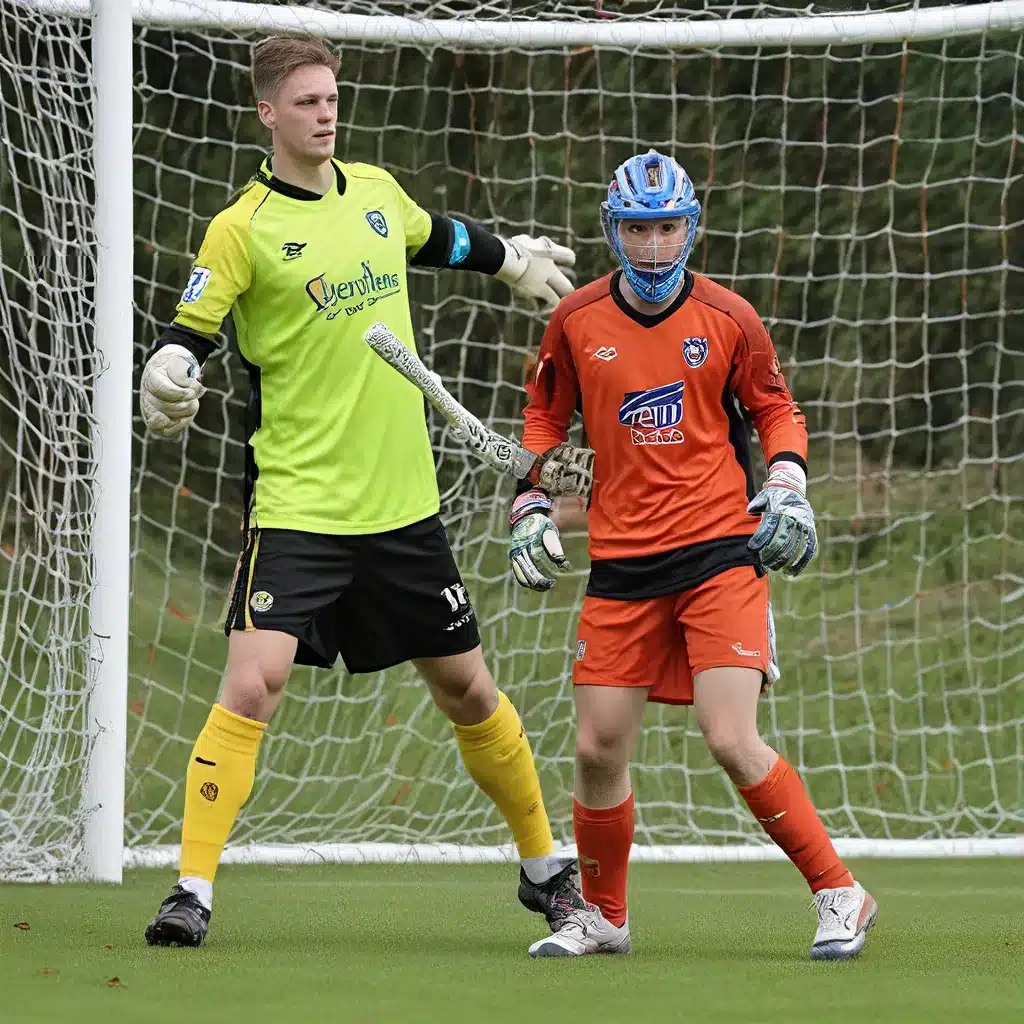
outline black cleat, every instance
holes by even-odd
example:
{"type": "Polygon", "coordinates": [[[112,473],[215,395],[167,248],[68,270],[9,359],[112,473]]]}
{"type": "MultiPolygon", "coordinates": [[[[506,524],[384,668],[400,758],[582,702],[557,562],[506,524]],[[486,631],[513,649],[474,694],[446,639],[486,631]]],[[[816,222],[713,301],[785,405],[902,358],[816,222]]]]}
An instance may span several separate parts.
{"type": "Polygon", "coordinates": [[[571,861],[560,871],[542,884],[533,883],[521,868],[518,896],[520,902],[527,909],[544,915],[553,933],[557,932],[570,914],[578,910],[585,910],[589,908],[574,880],[574,876],[577,872],[577,865],[575,861],[571,861]]]}
{"type": "Polygon", "coordinates": [[[209,925],[211,913],[194,894],[176,884],[170,894],[163,902],[155,917],[146,928],[145,937],[150,946],[168,946],[197,947],[203,945],[209,925]]]}

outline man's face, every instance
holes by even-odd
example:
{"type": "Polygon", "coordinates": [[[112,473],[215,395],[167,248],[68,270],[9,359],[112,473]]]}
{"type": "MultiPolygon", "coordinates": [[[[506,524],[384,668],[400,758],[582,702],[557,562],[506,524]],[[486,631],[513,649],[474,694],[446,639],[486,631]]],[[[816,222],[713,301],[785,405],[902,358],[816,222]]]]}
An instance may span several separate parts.
{"type": "Polygon", "coordinates": [[[297,69],[285,78],[273,100],[258,102],[258,111],[262,122],[274,132],[274,149],[285,149],[293,158],[310,163],[320,163],[331,158],[335,151],[338,93],[335,77],[329,68],[319,65],[307,65],[297,69]]]}
{"type": "Polygon", "coordinates": [[[654,271],[667,268],[675,263],[684,248],[689,230],[689,217],[684,216],[659,220],[645,219],[625,219],[618,222],[618,234],[625,256],[632,265],[640,270],[654,271]]]}

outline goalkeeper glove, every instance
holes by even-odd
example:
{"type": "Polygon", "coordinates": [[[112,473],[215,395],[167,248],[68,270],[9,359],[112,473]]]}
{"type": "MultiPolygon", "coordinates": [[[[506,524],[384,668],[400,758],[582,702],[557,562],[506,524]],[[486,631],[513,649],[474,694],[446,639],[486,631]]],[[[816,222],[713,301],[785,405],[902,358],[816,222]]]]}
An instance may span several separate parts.
{"type": "Polygon", "coordinates": [[[568,444],[562,444],[549,449],[537,457],[527,478],[529,482],[540,487],[547,495],[589,497],[593,484],[593,468],[595,453],[593,449],[576,447],[568,444]]]}
{"type": "Polygon", "coordinates": [[[798,576],[812,560],[817,548],[817,541],[814,512],[805,496],[806,476],[800,466],[791,462],[778,462],[771,467],[765,486],[747,507],[748,513],[762,515],[760,524],[748,543],[748,547],[758,553],[761,564],[768,570],[783,570],[784,574],[793,577],[798,576]]]}
{"type": "Polygon", "coordinates": [[[506,250],[506,260],[494,276],[508,285],[516,297],[539,303],[543,311],[548,312],[555,308],[560,298],[570,294],[575,288],[562,271],[574,266],[576,257],[572,249],[559,245],[544,235],[536,239],[524,234],[515,236],[511,239],[500,239],[506,250]]]}
{"type": "Polygon", "coordinates": [[[140,407],[143,418],[150,432],[165,439],[177,438],[193,421],[199,408],[199,398],[206,392],[201,383],[201,369],[195,355],[182,345],[169,344],[160,348],[150,357],[143,371],[140,386],[140,407]]]}
{"type": "Polygon", "coordinates": [[[550,498],[541,490],[536,488],[519,495],[511,507],[509,521],[510,527],[509,558],[516,581],[523,587],[542,592],[552,588],[558,576],[571,571],[571,566],[563,551],[557,527],[548,514],[553,506],[550,498]]]}

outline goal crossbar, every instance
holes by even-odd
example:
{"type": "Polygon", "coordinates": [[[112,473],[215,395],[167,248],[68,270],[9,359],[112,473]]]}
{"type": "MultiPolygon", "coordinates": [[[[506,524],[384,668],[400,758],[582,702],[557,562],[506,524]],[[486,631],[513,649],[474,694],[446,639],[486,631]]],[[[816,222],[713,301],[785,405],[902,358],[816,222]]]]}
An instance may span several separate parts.
{"type": "MultiPolygon", "coordinates": [[[[258,33],[284,32],[318,35],[341,41],[465,49],[588,47],[687,49],[726,46],[732,47],[838,45],[920,41],[951,35],[963,36],[987,31],[1024,29],[1024,0],[1011,0],[897,12],[714,21],[589,22],[410,18],[384,15],[357,15],[291,6],[241,3],[223,0],[133,0],[132,15],[137,24],[194,29],[211,28],[258,33]]],[[[90,0],[18,0],[45,13],[61,17],[89,17],[91,10],[90,0]]]]}

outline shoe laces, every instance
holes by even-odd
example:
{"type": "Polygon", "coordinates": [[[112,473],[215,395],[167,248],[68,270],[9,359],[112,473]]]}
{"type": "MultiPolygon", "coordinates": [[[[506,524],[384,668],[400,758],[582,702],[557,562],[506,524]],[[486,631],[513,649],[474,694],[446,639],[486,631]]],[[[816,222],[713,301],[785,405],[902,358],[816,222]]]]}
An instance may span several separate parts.
{"type": "Polygon", "coordinates": [[[567,932],[582,939],[587,937],[589,926],[593,924],[594,915],[600,915],[600,909],[595,904],[585,903],[583,907],[575,909],[564,917],[558,929],[558,933],[567,932]]]}
{"type": "Polygon", "coordinates": [[[203,921],[206,913],[206,908],[194,893],[180,886],[175,886],[163,903],[163,909],[170,910],[182,910],[188,912],[198,920],[203,921]]]}
{"type": "Polygon", "coordinates": [[[812,906],[816,909],[820,922],[829,924],[836,928],[841,928],[845,929],[844,920],[854,907],[856,898],[856,890],[851,886],[831,889],[823,889],[813,895],[812,906]]]}
{"type": "Polygon", "coordinates": [[[552,885],[550,896],[551,911],[558,917],[564,917],[587,906],[591,906],[584,901],[576,882],[577,873],[575,862],[551,879],[552,885]]]}

